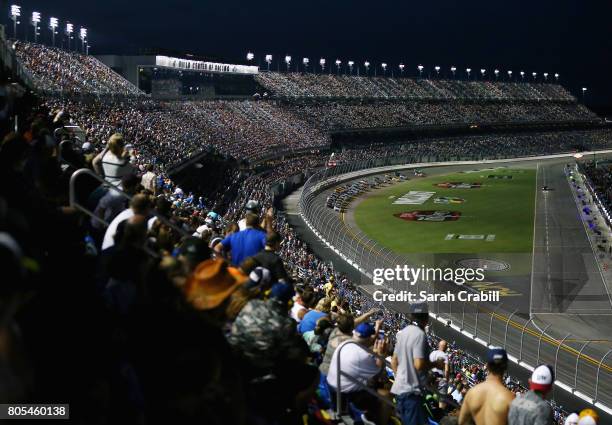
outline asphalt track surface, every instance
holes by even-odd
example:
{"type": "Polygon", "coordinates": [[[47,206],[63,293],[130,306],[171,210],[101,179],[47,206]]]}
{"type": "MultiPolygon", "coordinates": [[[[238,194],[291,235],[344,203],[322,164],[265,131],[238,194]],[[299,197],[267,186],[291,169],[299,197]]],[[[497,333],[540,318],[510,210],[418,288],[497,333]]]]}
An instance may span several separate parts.
{"type": "MultiPolygon", "coordinates": [[[[600,360],[612,347],[612,304],[596,262],[564,171],[567,160],[556,160],[514,162],[511,167],[522,168],[538,167],[537,181],[533,263],[533,282],[526,282],[523,275],[516,284],[523,292],[520,303],[531,298],[535,313],[526,327],[525,320],[515,321],[512,316],[513,307],[510,302],[501,309],[487,316],[480,315],[480,322],[471,313],[461,316],[461,328],[475,335],[487,334],[487,343],[503,345],[521,339],[522,360],[532,365],[539,363],[557,363],[557,378],[580,392],[591,396],[598,368],[601,380],[598,384],[598,400],[608,406],[612,406],[612,371],[609,367],[611,357],[600,367],[600,360]],[[544,183],[554,190],[546,192],[540,190],[544,183]],[[498,326],[498,321],[506,326],[498,326]]],[[[301,192],[297,191],[284,201],[289,221],[317,254],[333,263],[336,269],[350,276],[353,281],[362,282],[362,290],[371,293],[374,288],[363,275],[337,255],[311,232],[296,212],[296,205],[301,192]]],[[[469,351],[484,355],[485,348],[477,342],[437,323],[434,327],[437,334],[452,340],[456,340],[469,351]]],[[[554,398],[567,409],[576,409],[585,406],[585,402],[556,387],[554,398]]],[[[479,167],[471,166],[443,166],[426,169],[427,175],[444,174],[479,167]]],[[[518,366],[513,366],[511,373],[526,382],[528,371],[518,366]]],[[[612,423],[612,417],[600,411],[605,423],[612,423]]],[[[328,193],[322,192],[319,197],[323,204],[328,193]]],[[[402,311],[395,303],[391,308],[402,311]]]]}

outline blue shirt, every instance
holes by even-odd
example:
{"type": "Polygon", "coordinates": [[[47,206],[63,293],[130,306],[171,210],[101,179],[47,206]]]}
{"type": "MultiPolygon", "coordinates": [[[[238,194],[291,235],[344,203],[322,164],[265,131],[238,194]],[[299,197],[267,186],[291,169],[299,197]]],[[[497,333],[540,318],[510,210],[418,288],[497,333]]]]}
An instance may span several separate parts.
{"type": "Polygon", "coordinates": [[[314,330],[316,326],[317,321],[322,317],[326,316],[328,314],[314,310],[311,310],[305,314],[302,320],[298,325],[298,330],[300,334],[304,334],[306,332],[314,330]]]}
{"type": "Polygon", "coordinates": [[[236,266],[239,266],[245,259],[254,255],[265,248],[266,238],[266,233],[263,231],[251,228],[247,228],[247,229],[231,234],[221,241],[221,243],[226,250],[231,250],[231,263],[236,266]]]}

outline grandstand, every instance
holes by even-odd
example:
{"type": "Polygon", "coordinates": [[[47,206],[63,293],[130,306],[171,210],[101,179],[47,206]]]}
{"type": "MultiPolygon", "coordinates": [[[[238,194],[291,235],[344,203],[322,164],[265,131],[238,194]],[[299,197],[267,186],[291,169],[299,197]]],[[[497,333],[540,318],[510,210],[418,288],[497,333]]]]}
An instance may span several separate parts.
{"type": "MultiPolygon", "coordinates": [[[[165,99],[152,97],[94,57],[34,43],[1,39],[4,84],[11,93],[0,153],[0,249],[9,284],[0,293],[0,308],[12,360],[6,361],[4,403],[70,403],[70,418],[80,423],[198,423],[206,424],[401,423],[403,416],[390,393],[391,382],[399,382],[398,366],[384,363],[405,340],[401,330],[423,317],[423,311],[396,311],[372,300],[350,273],[343,273],[315,251],[280,202],[315,173],[320,178],[364,168],[438,162],[496,160],[612,149],[612,130],[559,84],[351,76],[253,71],[241,65],[223,64],[212,73],[242,73],[220,83],[218,75],[203,98],[182,99],[184,83],[168,68],[155,86],[165,99]],[[375,372],[357,378],[359,391],[341,391],[328,377],[348,340],[363,346],[375,372]],[[335,134],[371,128],[382,134],[406,127],[428,129],[414,137],[335,147],[335,134]],[[489,133],[486,128],[493,125],[510,125],[504,134],[489,133]],[[482,131],[464,135],[457,130],[482,126],[482,131]],[[380,397],[364,394],[363,386],[380,397]]],[[[457,341],[441,344],[451,328],[438,321],[422,336],[423,351],[443,351],[427,384],[417,392],[431,423],[455,423],[470,389],[485,381],[492,364],[457,341]]],[[[603,420],[611,395],[595,395],[589,402],[561,394],[546,403],[556,424],[563,424],[571,409],[598,408],[603,420]]],[[[584,165],[606,207],[610,209],[610,170],[584,165]]],[[[514,395],[530,391],[525,371],[515,368],[499,382],[514,395]]],[[[177,68],[206,66],[177,60],[177,68]]],[[[346,376],[336,370],[338,383],[346,376]]]]}

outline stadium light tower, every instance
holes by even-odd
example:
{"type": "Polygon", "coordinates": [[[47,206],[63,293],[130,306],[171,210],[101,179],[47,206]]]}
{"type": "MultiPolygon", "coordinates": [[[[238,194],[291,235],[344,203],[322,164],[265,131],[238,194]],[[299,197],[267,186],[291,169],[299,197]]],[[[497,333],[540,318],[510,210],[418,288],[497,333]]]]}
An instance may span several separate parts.
{"type": "Polygon", "coordinates": [[[55,46],[55,40],[56,30],[58,26],[58,19],[53,17],[51,17],[49,23],[49,29],[51,30],[52,38],[52,45],[55,46]]]}
{"type": "Polygon", "coordinates": [[[582,87],[582,97],[583,103],[585,103],[586,93],[588,91],[587,87],[582,87]]]}
{"type": "Polygon", "coordinates": [[[14,34],[14,38],[17,39],[17,25],[20,23],[18,19],[21,15],[21,6],[15,5],[11,5],[10,8],[10,17],[13,22],[14,34]]]}
{"type": "Polygon", "coordinates": [[[350,60],[348,61],[349,73],[350,74],[352,75],[352,70],[354,65],[354,61],[350,60]]]}
{"type": "Polygon", "coordinates": [[[486,69],[480,69],[481,75],[483,80],[484,80],[486,72],[486,69]]]}
{"type": "Polygon", "coordinates": [[[556,81],[558,82],[558,80],[560,76],[558,73],[555,73],[554,76],[556,81]]]}
{"type": "Polygon", "coordinates": [[[450,69],[453,76],[453,79],[455,79],[455,75],[457,68],[455,66],[451,66],[451,68],[450,69]]]}
{"type": "Polygon", "coordinates": [[[495,78],[497,82],[499,75],[499,73],[500,71],[497,69],[495,69],[494,72],[495,78]]]}
{"type": "Polygon", "coordinates": [[[534,81],[536,80],[537,74],[538,73],[534,72],[532,74],[534,81]]]}
{"type": "Polygon", "coordinates": [[[368,75],[369,68],[370,66],[370,62],[365,60],[364,65],[366,71],[366,75],[368,75]]]}
{"type": "Polygon", "coordinates": [[[41,21],[41,14],[38,12],[33,11],[35,12],[32,12],[31,23],[34,28],[34,39],[35,43],[37,42],[38,32],[38,25],[41,21]]]}
{"type": "Polygon", "coordinates": [[[417,68],[419,72],[419,77],[422,78],[422,72],[424,68],[423,66],[419,64],[417,67],[417,68]]]}
{"type": "Polygon", "coordinates": [[[302,61],[302,62],[304,66],[304,72],[307,72],[307,70],[309,63],[309,58],[305,57],[304,57],[302,61]]]}
{"type": "Polygon", "coordinates": [[[387,63],[383,62],[382,64],[381,62],[381,66],[383,70],[383,74],[385,77],[386,73],[387,63]]]}
{"type": "Polygon", "coordinates": [[[403,76],[405,65],[402,63],[400,63],[399,66],[400,71],[402,78],[403,76]]]}
{"type": "Polygon", "coordinates": [[[68,39],[68,49],[70,52],[71,41],[73,37],[72,35],[74,31],[74,27],[73,24],[69,23],[67,23],[66,26],[65,33],[68,39]]]}
{"type": "Polygon", "coordinates": [[[246,56],[247,61],[252,62],[254,58],[254,54],[252,52],[248,52],[246,56]]]}
{"type": "Polygon", "coordinates": [[[335,63],[337,67],[337,73],[339,76],[341,64],[342,63],[341,60],[337,59],[336,59],[335,63]]]}
{"type": "Polygon", "coordinates": [[[273,59],[273,56],[270,54],[266,54],[265,59],[266,64],[267,62],[267,70],[270,71],[270,66],[273,59]]]}
{"type": "Polygon", "coordinates": [[[524,79],[525,73],[524,71],[520,71],[520,74],[523,81],[524,79]]]}
{"type": "Polygon", "coordinates": [[[436,72],[436,76],[439,77],[439,75],[441,68],[440,66],[435,66],[434,69],[436,72]]]}
{"type": "Polygon", "coordinates": [[[513,79],[512,78],[513,71],[509,70],[507,72],[509,80],[513,79]]]}
{"type": "Polygon", "coordinates": [[[81,27],[80,30],[79,37],[81,40],[83,53],[86,53],[85,44],[86,46],[87,33],[87,29],[83,27],[81,27]]]}
{"type": "Polygon", "coordinates": [[[471,68],[466,68],[466,72],[468,77],[468,81],[470,78],[470,74],[472,70],[471,68]]]}
{"type": "Polygon", "coordinates": [[[546,71],[544,74],[543,72],[544,80],[547,81],[548,75],[549,75],[546,71]]]}
{"type": "Polygon", "coordinates": [[[287,72],[289,72],[290,68],[290,66],[292,58],[290,55],[286,55],[285,57],[285,61],[287,68],[287,72]]]}
{"type": "Polygon", "coordinates": [[[323,58],[321,58],[319,62],[319,63],[321,67],[323,73],[325,69],[326,60],[323,58]]]}

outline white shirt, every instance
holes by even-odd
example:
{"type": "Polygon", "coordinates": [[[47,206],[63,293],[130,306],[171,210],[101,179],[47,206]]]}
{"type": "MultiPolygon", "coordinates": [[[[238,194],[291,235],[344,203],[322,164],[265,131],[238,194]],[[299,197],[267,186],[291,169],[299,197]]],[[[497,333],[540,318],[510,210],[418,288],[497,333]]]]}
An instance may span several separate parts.
{"type": "Polygon", "coordinates": [[[245,230],[246,228],[246,218],[243,218],[238,222],[239,230],[245,230]]]}
{"type": "Polygon", "coordinates": [[[132,172],[133,168],[128,158],[119,158],[109,150],[103,157],[101,162],[105,177],[105,180],[115,186],[119,187],[123,176],[127,175],[132,172]]]}
{"type": "MultiPolygon", "coordinates": [[[[336,389],[337,385],[337,369],[338,353],[341,352],[340,365],[342,372],[346,373],[366,386],[369,380],[378,373],[381,369],[376,363],[376,357],[367,352],[362,346],[355,344],[355,340],[348,340],[339,345],[332,357],[328,373],[327,380],[328,384],[336,389]]],[[[363,388],[342,375],[340,379],[341,387],[340,389],[342,393],[356,392],[363,388]]]]}
{"type": "MultiPolygon", "coordinates": [[[[432,352],[431,352],[429,356],[429,361],[432,363],[438,362],[439,360],[443,360],[445,365],[448,363],[448,354],[440,350],[436,350],[432,352]]],[[[445,371],[438,368],[432,368],[432,372],[436,373],[440,375],[444,376],[445,371]]]]}
{"type": "Polygon", "coordinates": [[[298,313],[303,309],[305,309],[306,308],[302,305],[298,303],[294,303],[290,311],[290,317],[299,323],[302,320],[298,317],[298,313]]]}
{"type": "Polygon", "coordinates": [[[106,230],[103,240],[102,246],[102,250],[112,247],[115,243],[114,238],[116,234],[118,226],[121,222],[130,218],[134,216],[134,211],[130,208],[123,211],[114,218],[106,230]]]}
{"type": "Polygon", "coordinates": [[[142,186],[146,189],[152,191],[150,192],[155,192],[155,184],[156,176],[153,172],[149,171],[142,176],[141,181],[142,186]]]}

